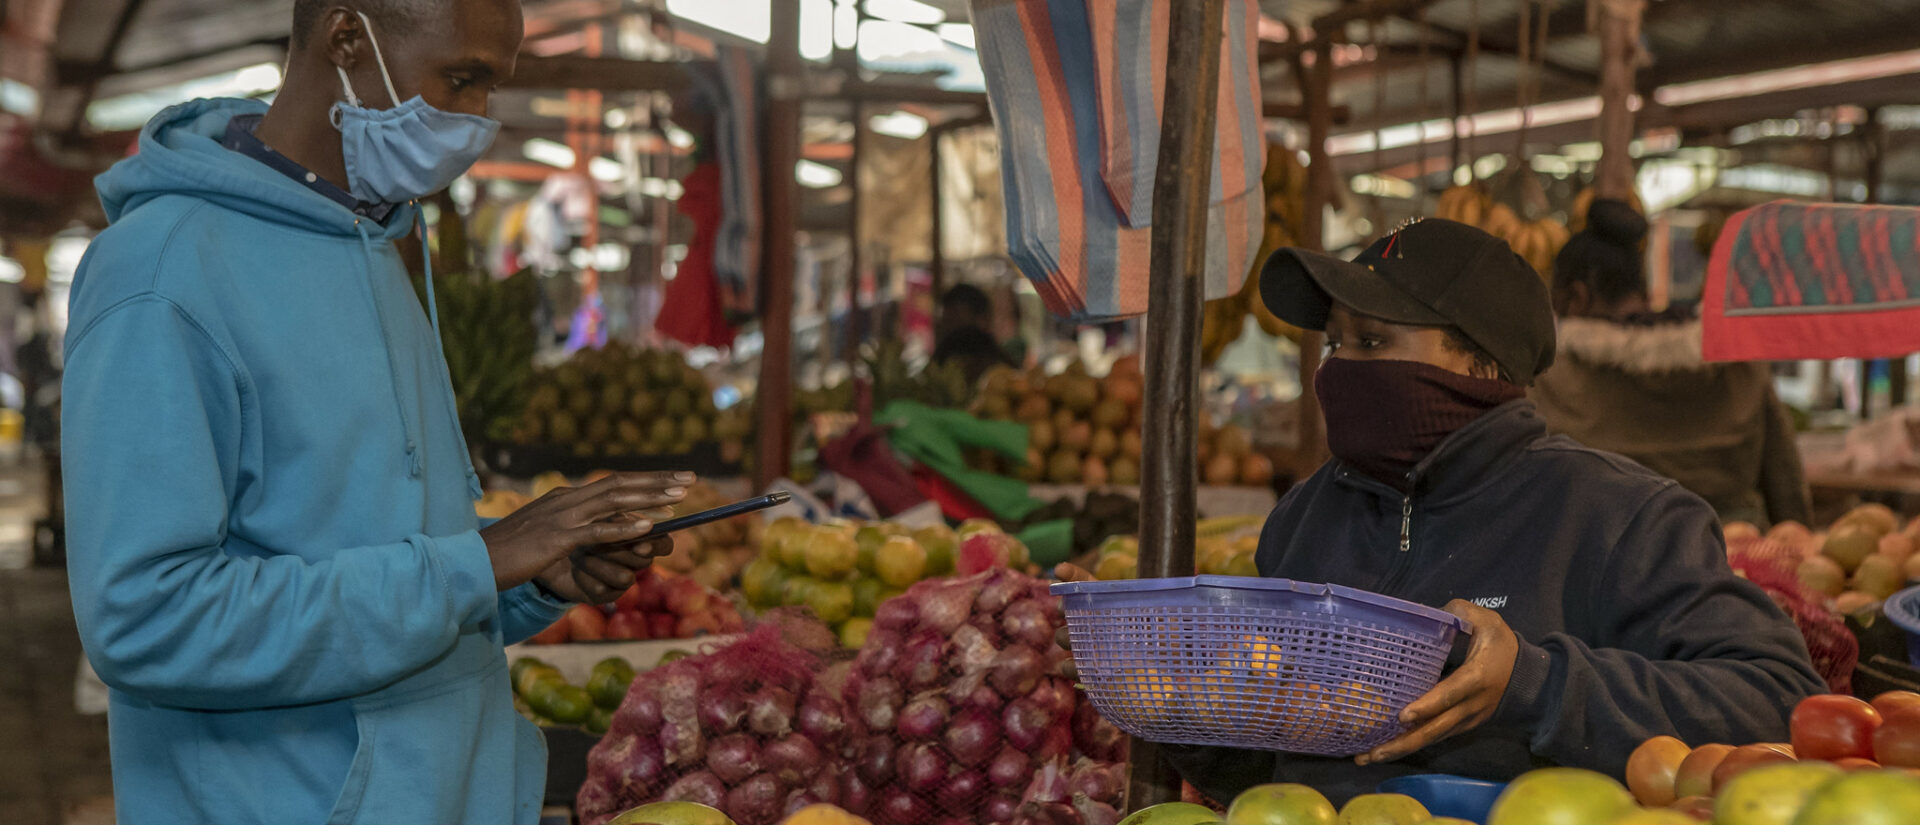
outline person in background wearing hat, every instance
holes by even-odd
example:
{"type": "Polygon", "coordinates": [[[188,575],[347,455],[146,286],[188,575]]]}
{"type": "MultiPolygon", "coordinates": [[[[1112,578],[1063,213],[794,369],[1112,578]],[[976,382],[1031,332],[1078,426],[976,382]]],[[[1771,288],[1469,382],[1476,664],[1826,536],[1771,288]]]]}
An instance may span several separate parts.
{"type": "Polygon", "coordinates": [[[1784,521],[1810,521],[1811,503],[1789,413],[1774,393],[1770,369],[1763,363],[1708,364],[1702,359],[1701,324],[1689,307],[1650,313],[1639,248],[1648,224],[1626,202],[1597,199],[1589,210],[1588,227],[1567,243],[1554,263],[1553,305],[1558,316],[1558,365],[1528,390],[1549,430],[1569,436],[1585,445],[1627,456],[1704,498],[1724,521],[1748,521],[1764,527],[1784,521]]]}
{"type": "Polygon", "coordinates": [[[1403,735],[1349,760],[1211,748],[1169,747],[1170,757],[1188,781],[1219,801],[1270,780],[1306,783],[1340,803],[1396,776],[1437,772],[1504,781],[1549,762],[1621,775],[1630,751],[1649,736],[1674,735],[1690,743],[1785,741],[1789,711],[1801,698],[1826,690],[1794,625],[1761,591],[1729,571],[1715,514],[1697,495],[1629,461],[1549,434],[1524,391],[1554,359],[1554,321],[1542,279],[1503,242],[1473,227],[1427,219],[1377,241],[1352,262],[1291,249],[1278,252],[1262,270],[1261,294],[1278,317],[1304,329],[1326,331],[1328,357],[1314,380],[1333,460],[1287,494],[1267,520],[1256,558],[1261,575],[1350,586],[1445,609],[1468,622],[1473,630],[1460,665],[1401,713],[1403,735]]]}

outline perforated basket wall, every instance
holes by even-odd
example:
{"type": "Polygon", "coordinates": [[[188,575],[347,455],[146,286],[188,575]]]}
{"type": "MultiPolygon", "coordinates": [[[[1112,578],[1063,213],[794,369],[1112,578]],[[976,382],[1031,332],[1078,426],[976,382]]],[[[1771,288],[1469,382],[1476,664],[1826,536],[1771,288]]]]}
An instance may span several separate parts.
{"type": "Polygon", "coordinates": [[[1466,627],[1460,619],[1437,609],[1340,586],[1243,577],[1201,576],[1185,578],[1055,584],[1052,592],[1061,596],[1081,682],[1100,714],[1130,734],[1150,741],[1346,756],[1364,752],[1402,732],[1396,715],[1438,681],[1456,633],[1466,627]]]}

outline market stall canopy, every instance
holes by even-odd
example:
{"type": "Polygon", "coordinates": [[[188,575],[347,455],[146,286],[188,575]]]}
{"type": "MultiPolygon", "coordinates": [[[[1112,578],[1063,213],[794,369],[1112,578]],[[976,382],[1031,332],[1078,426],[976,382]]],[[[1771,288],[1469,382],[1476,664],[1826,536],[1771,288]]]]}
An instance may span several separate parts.
{"type": "Polygon", "coordinates": [[[1703,354],[1713,361],[1900,357],[1920,350],[1920,208],[1839,204],[1810,204],[1781,201],[1738,212],[1728,221],[1713,251],[1703,298],[1703,354]]]}

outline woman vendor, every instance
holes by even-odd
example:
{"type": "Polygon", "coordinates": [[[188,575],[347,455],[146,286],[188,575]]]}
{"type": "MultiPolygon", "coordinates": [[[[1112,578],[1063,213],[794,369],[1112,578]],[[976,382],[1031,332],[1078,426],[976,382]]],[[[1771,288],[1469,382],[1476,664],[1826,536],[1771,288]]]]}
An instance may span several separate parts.
{"type": "Polygon", "coordinates": [[[1554,319],[1542,279],[1501,240],[1460,223],[1426,219],[1378,241],[1351,262],[1289,248],[1272,256],[1261,275],[1262,298],[1281,319],[1305,329],[1326,331],[1328,358],[1314,380],[1333,459],[1286,495],[1266,522],[1256,558],[1261,575],[1345,585],[1445,608],[1474,629],[1461,665],[1400,714],[1406,732],[1366,754],[1344,759],[1214,748],[1166,747],[1184,778],[1215,799],[1230,799],[1252,785],[1273,781],[1306,783],[1340,803],[1400,774],[1441,773],[1505,780],[1548,762],[1621,774],[1631,750],[1647,737],[1672,734],[1692,744],[1785,740],[1788,714],[1800,698],[1826,690],[1794,625],[1760,590],[1729,572],[1715,511],[1696,495],[1626,459],[1548,434],[1525,390],[1555,357],[1554,319]]]}

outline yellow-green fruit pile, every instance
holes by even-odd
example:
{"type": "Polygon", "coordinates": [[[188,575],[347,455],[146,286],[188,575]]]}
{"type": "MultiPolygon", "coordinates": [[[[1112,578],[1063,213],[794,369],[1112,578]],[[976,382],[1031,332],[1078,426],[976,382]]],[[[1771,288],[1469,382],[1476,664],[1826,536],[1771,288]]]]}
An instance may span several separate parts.
{"type": "Polygon", "coordinates": [[[754,607],[805,606],[839,633],[843,646],[857,648],[863,643],[879,604],[922,579],[952,572],[959,539],[951,529],[941,525],[912,530],[891,522],[858,523],[841,521],[816,526],[796,518],[782,518],[767,527],[762,536],[759,556],[741,572],[741,591],[754,607]]]}

